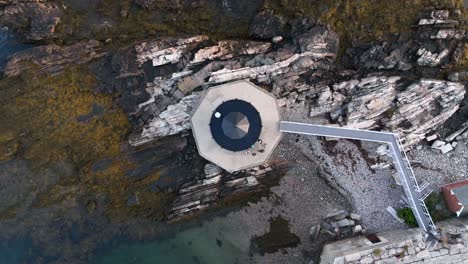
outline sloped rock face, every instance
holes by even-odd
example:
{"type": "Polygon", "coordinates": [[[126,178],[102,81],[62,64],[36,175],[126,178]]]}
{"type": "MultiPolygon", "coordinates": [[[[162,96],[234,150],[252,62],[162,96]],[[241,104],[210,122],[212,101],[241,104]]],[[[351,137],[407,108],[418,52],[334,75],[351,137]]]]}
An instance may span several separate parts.
{"type": "Polygon", "coordinates": [[[277,163],[278,162],[252,168],[244,172],[233,175],[226,172],[222,169],[213,164],[209,163],[205,165],[205,175],[201,178],[185,184],[178,190],[177,195],[167,213],[167,218],[171,221],[181,220],[182,218],[192,216],[206,210],[218,205],[222,200],[236,199],[235,196],[241,194],[258,191],[260,189],[265,188],[280,177],[285,168],[285,164],[277,163]]]}
{"type": "Polygon", "coordinates": [[[66,46],[50,45],[37,47],[16,53],[8,62],[3,73],[8,77],[12,77],[17,76],[24,71],[33,67],[39,67],[40,71],[52,74],[56,74],[62,71],[67,66],[72,64],[76,65],[88,63],[93,60],[104,56],[106,54],[102,50],[102,46],[100,42],[91,40],[91,41],[80,43],[70,46],[66,46]]]}
{"type": "Polygon", "coordinates": [[[36,40],[34,41],[43,40],[52,37],[63,13],[62,7],[58,3],[45,0],[28,0],[10,1],[9,0],[0,2],[0,23],[18,28],[28,29],[25,37],[30,40],[36,40]]]}
{"type": "Polygon", "coordinates": [[[197,92],[181,99],[181,101],[176,104],[168,106],[168,108],[156,117],[151,120],[143,129],[140,136],[134,137],[129,140],[132,145],[140,145],[148,142],[156,138],[177,134],[183,131],[190,129],[190,115],[196,105],[199,103],[200,96],[197,92]]]}
{"type": "Polygon", "coordinates": [[[346,116],[344,123],[348,126],[358,128],[368,129],[377,127],[381,115],[390,109],[393,105],[393,101],[396,95],[396,84],[400,77],[371,77],[362,79],[357,82],[355,80],[335,85],[334,87],[341,87],[344,85],[351,101],[344,106],[344,116],[346,116]]]}
{"type": "Polygon", "coordinates": [[[414,79],[413,69],[432,67],[453,63],[452,58],[460,44],[459,35],[465,34],[460,28],[453,32],[444,27],[454,27],[454,22],[442,12],[434,11],[427,16],[439,18],[436,28],[424,23],[415,28],[416,41],[404,35],[394,42],[388,42],[366,47],[362,46],[349,50],[346,56],[352,56],[357,71],[336,71],[334,63],[338,49],[338,36],[325,26],[311,26],[309,21],[299,21],[291,41],[281,43],[237,41],[221,41],[212,45],[206,37],[197,37],[169,42],[146,42],[143,49],[136,46],[136,55],[141,66],[148,61],[157,67],[172,65],[170,71],[148,83],[146,90],[151,95],[148,101],[140,105],[134,116],[144,117],[140,122],[142,130],[132,136],[131,143],[135,145],[172,134],[181,132],[190,127],[189,121],[190,107],[185,107],[184,100],[192,101],[191,92],[196,88],[210,86],[240,79],[249,79],[259,84],[271,87],[271,91],[279,100],[279,106],[297,110],[307,108],[311,117],[354,128],[390,130],[400,133],[406,145],[416,144],[429,132],[442,124],[457,111],[465,93],[464,84],[441,80],[421,78],[414,79]],[[388,70],[408,72],[409,78],[395,74],[372,72],[374,70],[388,70]],[[176,103],[183,98],[180,104],[176,103]],[[168,118],[173,113],[173,118],[168,118]]]}
{"type": "MultiPolygon", "coordinates": [[[[290,80],[296,79],[309,69],[329,69],[336,55],[338,47],[338,39],[337,35],[324,26],[315,26],[308,32],[303,32],[297,36],[293,43],[286,43],[273,51],[271,42],[237,41],[220,41],[211,46],[207,38],[203,36],[179,40],[169,40],[146,42],[135,46],[136,56],[139,66],[149,62],[154,66],[173,69],[162,76],[156,76],[153,81],[146,84],[146,89],[150,96],[149,100],[139,105],[136,116],[142,117],[137,123],[143,128],[139,136],[135,135],[132,136],[131,144],[137,145],[157,138],[180,132],[189,128],[189,116],[191,108],[177,103],[184,96],[183,100],[194,101],[190,95],[195,88],[208,86],[220,83],[249,78],[258,82],[278,86],[284,86],[290,80]],[[175,113],[169,125],[161,121],[168,119],[163,116],[172,116],[168,113],[175,113]],[[177,114],[172,110],[179,109],[177,114]],[[173,129],[166,129],[168,126],[173,129]]],[[[294,84],[290,83],[292,90],[294,84]]]]}
{"type": "MultiPolygon", "coordinates": [[[[412,145],[422,140],[429,131],[439,126],[458,110],[459,106],[465,95],[465,89],[464,84],[439,80],[422,79],[409,85],[399,84],[400,77],[396,76],[390,77],[381,76],[349,81],[336,84],[332,86],[335,94],[332,96],[330,91],[328,102],[334,98],[346,97],[347,103],[340,104],[330,109],[335,111],[324,111],[330,114],[330,117],[343,126],[364,129],[381,129],[400,133],[406,145],[412,145]]],[[[312,106],[311,113],[321,112],[312,106]]],[[[320,100],[314,105],[320,108],[320,100]]],[[[323,92],[320,96],[327,94],[323,92]]]]}
{"type": "Polygon", "coordinates": [[[384,122],[384,126],[390,130],[398,132],[406,136],[406,144],[411,145],[417,143],[425,138],[426,134],[433,129],[441,125],[460,108],[459,106],[465,95],[465,89],[464,84],[438,80],[422,79],[407,87],[405,91],[398,93],[396,100],[396,108],[388,122],[384,122]]]}

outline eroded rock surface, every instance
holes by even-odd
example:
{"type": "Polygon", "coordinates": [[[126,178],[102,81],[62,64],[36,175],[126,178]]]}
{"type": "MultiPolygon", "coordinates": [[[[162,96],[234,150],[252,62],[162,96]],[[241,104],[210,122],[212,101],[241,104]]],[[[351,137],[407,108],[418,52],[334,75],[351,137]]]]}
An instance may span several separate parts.
{"type": "Polygon", "coordinates": [[[46,39],[52,37],[55,32],[56,26],[58,25],[63,14],[63,7],[56,2],[45,0],[25,0],[13,1],[7,0],[0,2],[0,24],[12,26],[15,28],[21,28],[25,29],[27,39],[36,41],[46,39]]]}
{"type": "Polygon", "coordinates": [[[70,46],[63,46],[53,45],[41,46],[26,50],[17,53],[10,59],[5,67],[4,74],[8,77],[12,77],[20,75],[24,71],[38,66],[40,72],[46,72],[52,74],[56,74],[64,70],[64,68],[70,65],[77,65],[84,64],[101,57],[106,54],[102,49],[101,42],[91,40],[87,42],[78,43],[70,46]]]}

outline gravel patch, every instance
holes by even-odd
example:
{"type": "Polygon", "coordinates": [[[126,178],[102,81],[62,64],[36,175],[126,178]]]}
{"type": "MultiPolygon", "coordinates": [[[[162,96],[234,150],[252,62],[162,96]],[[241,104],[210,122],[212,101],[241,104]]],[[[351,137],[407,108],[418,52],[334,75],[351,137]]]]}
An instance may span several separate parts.
{"type": "Polygon", "coordinates": [[[458,143],[454,150],[443,155],[439,150],[431,149],[431,147],[423,144],[421,149],[412,149],[409,153],[409,158],[416,176],[421,185],[424,182],[429,183],[432,190],[436,191],[443,185],[460,180],[468,179],[468,145],[467,141],[458,141],[458,143]]]}

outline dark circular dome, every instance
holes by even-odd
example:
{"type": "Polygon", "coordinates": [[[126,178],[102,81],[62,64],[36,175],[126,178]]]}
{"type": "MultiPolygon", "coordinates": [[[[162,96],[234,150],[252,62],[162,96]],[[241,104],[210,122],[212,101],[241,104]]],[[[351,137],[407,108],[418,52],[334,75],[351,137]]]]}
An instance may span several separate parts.
{"type": "Polygon", "coordinates": [[[233,151],[238,151],[245,150],[254,145],[259,138],[262,127],[262,124],[259,112],[248,102],[236,99],[224,102],[213,112],[210,123],[210,128],[213,138],[222,148],[233,151]]]}

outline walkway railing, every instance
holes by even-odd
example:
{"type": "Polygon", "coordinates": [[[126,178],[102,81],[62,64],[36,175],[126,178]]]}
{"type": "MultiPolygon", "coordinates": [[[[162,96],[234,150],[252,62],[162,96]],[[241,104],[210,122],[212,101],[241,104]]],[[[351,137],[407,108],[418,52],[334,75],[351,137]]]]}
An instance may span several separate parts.
{"type": "Polygon", "coordinates": [[[423,200],[431,193],[421,194],[429,186],[426,184],[421,188],[418,183],[413,170],[411,166],[398,134],[387,132],[382,132],[347,128],[317,125],[284,121],[280,121],[280,131],[289,133],[342,138],[379,142],[388,144],[392,153],[393,159],[401,180],[406,195],[410,206],[417,221],[420,228],[422,228],[425,232],[436,233],[436,227],[423,200]]]}
{"type": "Polygon", "coordinates": [[[404,149],[402,142],[398,134],[395,134],[400,152],[402,152],[406,166],[406,168],[408,171],[414,187],[416,191],[420,194],[419,202],[428,221],[431,229],[435,230],[436,228],[435,224],[434,223],[426,205],[424,201],[432,192],[433,191],[429,191],[423,194],[424,190],[430,185],[428,183],[424,184],[422,188],[419,186],[413,170],[410,163],[405,150],[404,149]]]}

